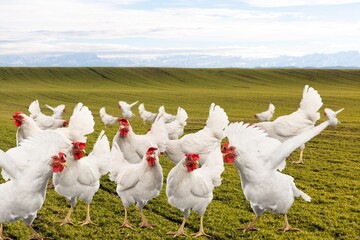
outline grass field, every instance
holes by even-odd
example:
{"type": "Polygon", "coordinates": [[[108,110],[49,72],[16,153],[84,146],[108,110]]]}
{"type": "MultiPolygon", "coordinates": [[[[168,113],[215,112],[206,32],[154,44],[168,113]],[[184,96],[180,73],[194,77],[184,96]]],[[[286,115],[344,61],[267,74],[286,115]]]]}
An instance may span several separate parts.
{"type": "MultiPolygon", "coordinates": [[[[69,118],[76,103],[81,101],[92,110],[96,124],[94,133],[89,136],[88,153],[103,126],[99,118],[99,110],[103,105],[111,115],[120,115],[116,105],[120,99],[129,102],[137,100],[144,103],[147,110],[156,112],[160,105],[165,105],[166,111],[175,114],[178,106],[184,107],[190,117],[184,133],[191,133],[204,127],[211,101],[225,108],[231,122],[237,121],[254,122],[253,114],[265,110],[271,101],[276,107],[275,117],[291,113],[298,108],[304,85],[308,84],[316,89],[322,97],[324,106],[336,110],[343,107],[346,109],[338,116],[341,124],[334,128],[330,127],[306,145],[304,156],[305,165],[288,165],[284,172],[294,177],[298,187],[312,197],[312,202],[308,203],[300,199],[296,199],[288,214],[290,224],[302,231],[285,233],[275,230],[283,225],[283,217],[267,212],[258,223],[259,232],[244,232],[236,229],[247,224],[254,216],[249,204],[244,197],[241,189],[239,176],[234,165],[226,164],[221,187],[215,188],[214,197],[205,214],[204,223],[206,232],[216,239],[360,239],[360,76],[360,70],[273,69],[182,69],[160,68],[0,68],[0,148],[6,150],[14,146],[16,128],[10,118],[15,111],[22,111],[28,113],[27,108],[33,100],[38,99],[45,114],[50,114],[43,104],[56,105],[64,103],[68,107],[64,118],[69,118]]],[[[101,179],[101,187],[95,196],[91,205],[92,219],[98,226],[60,226],[55,222],[63,219],[68,211],[68,205],[64,198],[57,194],[53,189],[49,189],[43,208],[39,211],[33,227],[46,238],[53,239],[155,239],[172,238],[165,233],[176,230],[183,219],[179,210],[168,204],[164,186],[159,196],[148,203],[144,210],[149,222],[157,225],[152,229],[141,229],[137,227],[133,230],[120,228],[125,213],[120,199],[116,194],[115,185],[106,176],[101,179]]],[[[31,235],[21,222],[4,225],[4,235],[16,239],[26,239],[31,235]]],[[[134,112],[137,116],[131,119],[131,123],[136,133],[141,134],[145,133],[149,126],[142,123],[136,107],[134,112]]],[[[199,226],[199,218],[193,211],[186,226],[188,235],[197,231],[199,226]]],[[[79,201],[73,216],[76,223],[85,220],[85,204],[79,201]]],[[[174,164],[162,155],[161,162],[164,172],[164,180],[174,164]]],[[[140,217],[134,205],[130,210],[130,222],[137,226],[140,222],[140,217]]],[[[106,133],[111,141],[119,127],[115,125],[107,129],[106,133]]],[[[300,152],[296,151],[291,156],[296,160],[300,152]]],[[[326,120],[323,115],[319,122],[326,120]]]]}

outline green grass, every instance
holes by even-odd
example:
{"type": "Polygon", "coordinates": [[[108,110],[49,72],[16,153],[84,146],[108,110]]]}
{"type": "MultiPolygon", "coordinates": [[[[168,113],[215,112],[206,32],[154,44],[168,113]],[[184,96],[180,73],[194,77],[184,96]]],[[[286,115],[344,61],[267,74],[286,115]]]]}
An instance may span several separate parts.
{"type": "MultiPolygon", "coordinates": [[[[64,118],[69,118],[73,108],[80,100],[92,110],[96,122],[95,131],[89,138],[89,151],[103,127],[99,117],[99,110],[103,105],[111,115],[118,115],[117,102],[123,100],[130,102],[137,100],[144,102],[147,109],[155,113],[160,105],[165,105],[167,112],[175,114],[178,105],[185,108],[189,115],[188,124],[185,129],[185,133],[197,131],[204,126],[211,101],[215,102],[225,109],[231,122],[238,121],[254,122],[253,114],[265,110],[271,101],[276,107],[275,117],[290,113],[296,110],[299,105],[304,85],[308,84],[318,90],[322,97],[324,106],[335,110],[345,107],[339,118],[342,123],[335,128],[330,127],[306,145],[304,156],[305,165],[288,165],[284,172],[294,177],[298,187],[312,197],[311,204],[297,198],[288,214],[290,223],[293,227],[300,228],[299,232],[280,232],[275,230],[283,225],[283,217],[268,212],[263,216],[258,225],[259,231],[246,233],[236,229],[245,225],[254,217],[251,209],[242,192],[238,173],[234,165],[226,164],[222,185],[215,190],[214,197],[205,214],[205,231],[216,239],[238,238],[255,239],[360,239],[360,156],[359,149],[360,135],[360,70],[277,69],[183,69],[161,68],[0,68],[0,148],[6,150],[14,146],[16,129],[9,117],[16,111],[22,111],[28,113],[27,108],[34,99],[39,100],[44,113],[50,114],[43,104],[57,105],[63,103],[68,107],[64,118]]],[[[50,189],[44,204],[33,224],[34,228],[44,236],[51,239],[121,239],[126,237],[132,239],[155,239],[172,238],[165,233],[178,229],[183,217],[179,210],[168,204],[164,186],[159,196],[149,202],[145,208],[145,213],[151,223],[157,224],[154,229],[141,229],[137,227],[133,230],[120,228],[124,214],[122,203],[115,190],[116,186],[106,176],[101,179],[101,187],[95,196],[91,205],[92,219],[99,226],[68,226],[60,227],[56,222],[64,218],[68,209],[65,199],[50,189]]],[[[31,235],[21,222],[4,225],[4,234],[15,239],[26,239],[31,235]]],[[[144,134],[149,126],[142,123],[136,107],[134,112],[137,116],[131,119],[131,123],[137,134],[144,134]]],[[[193,211],[186,227],[188,234],[198,231],[199,218],[193,211]]],[[[73,216],[76,223],[85,220],[85,204],[79,201],[73,216]]],[[[164,170],[164,180],[174,164],[163,155],[160,160],[164,170]]],[[[140,217],[135,207],[131,207],[129,216],[132,224],[139,225],[140,217]]],[[[105,132],[111,141],[116,132],[118,126],[112,126],[105,132]]],[[[295,151],[291,156],[297,160],[299,152],[295,151]]],[[[319,122],[325,121],[323,116],[319,122]]]]}

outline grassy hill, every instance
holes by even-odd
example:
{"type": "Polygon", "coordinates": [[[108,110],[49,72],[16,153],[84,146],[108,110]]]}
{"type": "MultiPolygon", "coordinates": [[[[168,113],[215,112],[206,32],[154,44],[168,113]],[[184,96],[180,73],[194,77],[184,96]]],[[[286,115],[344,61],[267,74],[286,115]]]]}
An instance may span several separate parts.
{"type": "MultiPolygon", "coordinates": [[[[254,215],[242,193],[239,176],[234,165],[226,164],[222,185],[215,190],[214,197],[205,214],[205,231],[216,239],[237,238],[260,239],[354,239],[360,237],[360,155],[359,151],[360,111],[360,70],[278,69],[188,69],[166,68],[0,68],[0,133],[1,139],[0,148],[6,150],[14,146],[16,129],[9,117],[16,111],[28,113],[27,108],[33,100],[38,99],[45,114],[50,114],[49,110],[45,108],[44,103],[51,105],[66,104],[67,108],[65,118],[69,118],[76,103],[81,101],[92,110],[96,124],[96,130],[89,138],[88,153],[103,127],[99,117],[99,110],[103,105],[111,115],[120,115],[116,105],[120,99],[129,102],[137,100],[144,103],[147,110],[156,112],[160,105],[164,105],[167,112],[175,114],[178,106],[184,107],[189,115],[188,124],[185,128],[185,133],[197,131],[204,126],[210,104],[214,102],[224,108],[232,122],[237,121],[254,122],[253,114],[265,110],[271,101],[276,107],[274,118],[293,112],[298,108],[304,85],[308,84],[316,89],[322,97],[324,106],[334,109],[345,107],[339,118],[342,123],[336,128],[329,128],[307,144],[304,153],[305,165],[288,165],[284,172],[294,177],[298,187],[312,197],[311,204],[297,198],[289,212],[289,223],[302,231],[285,233],[275,230],[283,225],[282,216],[266,213],[259,223],[259,232],[244,233],[236,229],[248,223],[254,215]]],[[[117,239],[172,238],[165,233],[177,229],[183,219],[179,210],[168,205],[164,187],[159,197],[150,201],[144,210],[150,222],[156,224],[154,230],[136,228],[132,230],[120,228],[124,214],[122,204],[115,191],[116,185],[103,176],[100,189],[92,202],[92,220],[99,225],[95,227],[68,226],[60,227],[58,221],[65,217],[68,206],[65,199],[50,189],[43,207],[34,223],[34,228],[48,238],[93,239],[117,239]]],[[[4,233],[11,238],[26,239],[31,235],[22,223],[4,224],[4,233]]],[[[136,107],[134,109],[136,116],[130,120],[136,133],[141,134],[145,133],[149,126],[142,123],[136,107]]],[[[199,218],[193,212],[186,226],[188,234],[198,231],[199,218]]],[[[73,215],[74,222],[79,222],[85,219],[85,204],[79,202],[73,215]]],[[[163,155],[160,160],[164,170],[164,180],[174,164],[163,155]]],[[[130,210],[130,221],[135,225],[140,224],[140,216],[134,206],[130,210]]],[[[119,127],[114,125],[105,132],[111,141],[119,127]]],[[[299,154],[296,150],[290,157],[297,159],[299,154]]],[[[323,116],[319,122],[325,121],[323,116]]]]}

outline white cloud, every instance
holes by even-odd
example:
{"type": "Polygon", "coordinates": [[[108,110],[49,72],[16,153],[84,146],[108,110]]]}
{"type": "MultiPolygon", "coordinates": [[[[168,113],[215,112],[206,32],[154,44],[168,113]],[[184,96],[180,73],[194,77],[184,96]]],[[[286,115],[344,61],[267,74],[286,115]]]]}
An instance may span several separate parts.
{"type": "Polygon", "coordinates": [[[305,6],[324,5],[340,5],[345,4],[360,3],[360,0],[271,0],[273,1],[267,0],[245,0],[243,1],[251,5],[259,7],[280,7],[301,6],[305,6]]]}
{"type": "MultiPolygon", "coordinates": [[[[345,50],[351,46],[356,46],[360,36],[360,21],[344,22],[340,19],[327,19],[319,15],[310,15],[299,12],[264,11],[218,8],[156,8],[151,10],[130,8],[126,5],[138,2],[142,0],[113,1],[109,0],[96,1],[74,0],[51,1],[45,0],[34,0],[30,2],[23,0],[4,0],[0,6],[0,54],[47,52],[95,52],[109,56],[113,53],[125,55],[132,51],[136,54],[163,54],[178,53],[182,51],[191,53],[204,52],[220,53],[232,55],[239,54],[249,56],[254,55],[275,56],[273,55],[310,53],[314,51],[345,50]],[[128,39],[137,39],[133,43],[128,39]]],[[[271,1],[277,4],[285,4],[285,1],[271,1]]],[[[266,1],[251,1],[246,2],[259,3],[266,1]]],[[[298,3],[307,1],[293,0],[298,3]]],[[[313,0],[318,3],[323,1],[313,0]]]]}

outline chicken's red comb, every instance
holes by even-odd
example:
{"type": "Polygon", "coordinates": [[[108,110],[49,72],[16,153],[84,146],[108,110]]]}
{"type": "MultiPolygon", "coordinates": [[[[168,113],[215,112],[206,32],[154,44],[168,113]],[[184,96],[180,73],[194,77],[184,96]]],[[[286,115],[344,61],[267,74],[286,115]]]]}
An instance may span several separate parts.
{"type": "Polygon", "coordinates": [[[82,150],[86,148],[86,143],[80,142],[72,142],[73,147],[74,146],[78,146],[76,147],[80,150],[82,150]]]}
{"type": "Polygon", "coordinates": [[[196,161],[200,158],[199,155],[200,154],[193,154],[189,153],[184,155],[189,158],[190,158],[194,161],[196,161]]]}
{"type": "Polygon", "coordinates": [[[150,147],[147,151],[147,153],[152,153],[157,150],[159,149],[155,147],[150,147]]]}
{"type": "Polygon", "coordinates": [[[14,118],[21,114],[23,114],[23,112],[15,112],[12,117],[14,118]]]}
{"type": "Polygon", "coordinates": [[[125,118],[120,118],[118,121],[124,124],[129,124],[128,120],[125,118]]]}

